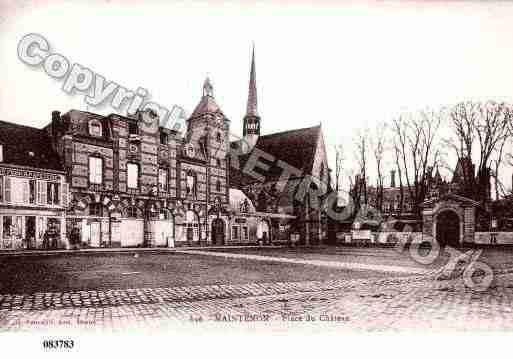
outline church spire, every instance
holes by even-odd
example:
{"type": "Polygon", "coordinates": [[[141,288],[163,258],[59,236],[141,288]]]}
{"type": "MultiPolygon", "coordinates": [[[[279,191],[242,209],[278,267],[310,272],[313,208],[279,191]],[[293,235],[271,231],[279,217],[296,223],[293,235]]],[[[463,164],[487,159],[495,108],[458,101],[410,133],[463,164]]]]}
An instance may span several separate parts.
{"type": "Polygon", "coordinates": [[[243,120],[243,135],[248,143],[254,146],[259,137],[260,133],[260,118],[258,114],[257,103],[256,73],[255,62],[255,48],[253,43],[252,59],[251,66],[249,84],[249,90],[248,95],[247,108],[246,113],[243,120]]]}
{"type": "Polygon", "coordinates": [[[247,106],[246,116],[253,116],[258,117],[257,102],[256,76],[255,61],[255,47],[253,42],[252,60],[251,65],[249,84],[249,88],[247,106]]]}

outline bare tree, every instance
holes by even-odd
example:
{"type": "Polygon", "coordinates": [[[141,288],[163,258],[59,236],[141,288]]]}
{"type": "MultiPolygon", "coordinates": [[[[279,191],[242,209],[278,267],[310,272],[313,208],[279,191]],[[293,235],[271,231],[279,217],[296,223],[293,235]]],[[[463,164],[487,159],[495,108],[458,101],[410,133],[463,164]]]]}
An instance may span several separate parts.
{"type": "Polygon", "coordinates": [[[383,165],[386,151],[386,147],[385,143],[386,141],[387,127],[386,123],[381,123],[376,127],[376,131],[373,135],[372,144],[372,150],[376,167],[376,177],[377,183],[375,191],[375,206],[379,211],[383,211],[384,189],[384,184],[383,165]]]}
{"type": "Polygon", "coordinates": [[[343,146],[340,144],[336,145],[334,145],[335,155],[335,185],[334,183],[335,190],[338,196],[340,193],[340,186],[342,179],[342,173],[344,158],[343,146]]]}
{"type": "Polygon", "coordinates": [[[431,169],[437,164],[439,153],[437,149],[438,133],[442,118],[442,111],[425,110],[417,113],[404,114],[393,120],[392,129],[394,133],[394,150],[397,168],[400,180],[400,185],[403,189],[400,194],[400,208],[403,208],[405,197],[404,189],[407,191],[409,199],[413,206],[413,212],[420,216],[421,205],[425,198],[428,190],[427,185],[428,179],[431,175],[431,169]],[[403,188],[403,178],[405,183],[403,188]]]}
{"type": "Polygon", "coordinates": [[[503,162],[504,152],[504,145],[511,133],[512,108],[508,104],[489,101],[485,103],[471,102],[463,102],[458,104],[451,109],[449,116],[452,135],[446,142],[455,152],[459,160],[476,161],[477,165],[476,171],[463,171],[464,190],[466,195],[480,201],[484,201],[488,198],[487,189],[489,185],[492,165],[494,169],[493,175],[498,179],[499,168],[503,162]]]}
{"type": "Polygon", "coordinates": [[[355,140],[356,150],[355,156],[358,166],[358,170],[359,172],[355,180],[356,196],[356,200],[355,204],[358,209],[362,204],[368,205],[367,179],[368,161],[369,142],[368,129],[357,131],[355,140]]]}

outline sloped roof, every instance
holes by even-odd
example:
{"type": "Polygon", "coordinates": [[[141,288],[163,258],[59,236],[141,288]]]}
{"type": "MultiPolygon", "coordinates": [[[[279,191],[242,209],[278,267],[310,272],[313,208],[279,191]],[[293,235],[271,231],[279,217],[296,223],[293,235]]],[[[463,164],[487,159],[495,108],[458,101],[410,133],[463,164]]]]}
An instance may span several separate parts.
{"type": "Polygon", "coordinates": [[[193,118],[206,113],[219,113],[223,114],[220,108],[213,97],[209,96],[203,96],[201,100],[195,109],[190,117],[193,118]]]}
{"type": "Polygon", "coordinates": [[[439,197],[430,199],[424,202],[421,206],[428,206],[434,203],[436,203],[440,201],[451,200],[462,203],[466,205],[474,206],[478,206],[479,202],[475,201],[472,199],[452,193],[447,193],[445,194],[444,194],[439,197]]]}
{"type": "MultiPolygon", "coordinates": [[[[255,148],[272,156],[277,160],[281,160],[289,165],[298,169],[304,174],[311,174],[319,137],[321,134],[321,127],[319,125],[313,127],[298,129],[261,136],[258,139],[255,148]]],[[[264,171],[257,168],[255,171],[261,173],[266,179],[266,181],[277,180],[284,170],[271,162],[259,157],[259,161],[271,165],[268,171],[264,171]]],[[[245,175],[232,167],[230,175],[230,181],[233,187],[238,187],[244,184],[258,181],[255,178],[245,175]]],[[[239,156],[240,168],[242,170],[251,153],[239,156]]],[[[235,152],[240,145],[240,141],[236,141],[230,145],[235,152]]]]}
{"type": "Polygon", "coordinates": [[[3,146],[3,163],[22,166],[45,169],[63,171],[59,156],[52,148],[50,136],[44,130],[3,121],[0,121],[0,142],[3,146]]]}

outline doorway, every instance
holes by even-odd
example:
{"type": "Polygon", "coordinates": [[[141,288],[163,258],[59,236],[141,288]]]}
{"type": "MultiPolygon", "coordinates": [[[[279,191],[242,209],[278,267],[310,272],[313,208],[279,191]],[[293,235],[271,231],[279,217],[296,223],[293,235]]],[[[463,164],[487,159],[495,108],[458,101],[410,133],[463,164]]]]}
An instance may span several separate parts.
{"type": "Polygon", "coordinates": [[[34,216],[27,216],[25,220],[25,232],[26,248],[29,249],[34,249],[36,244],[36,217],[34,216]]]}
{"type": "Polygon", "coordinates": [[[211,234],[212,238],[212,244],[215,245],[224,245],[225,237],[225,224],[223,220],[219,218],[213,219],[212,226],[211,234]]]}
{"type": "Polygon", "coordinates": [[[441,212],[437,215],[436,228],[436,238],[440,246],[447,246],[458,247],[460,243],[460,221],[458,215],[454,211],[450,210],[446,210],[441,212]]]}

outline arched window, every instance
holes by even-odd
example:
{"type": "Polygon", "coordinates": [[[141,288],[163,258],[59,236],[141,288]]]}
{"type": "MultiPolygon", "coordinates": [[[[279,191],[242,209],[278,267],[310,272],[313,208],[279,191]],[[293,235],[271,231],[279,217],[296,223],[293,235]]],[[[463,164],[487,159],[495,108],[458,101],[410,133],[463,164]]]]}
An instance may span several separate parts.
{"type": "Polygon", "coordinates": [[[89,123],[89,134],[92,136],[101,137],[102,135],[102,125],[100,121],[96,120],[90,120],[89,123]]]}
{"type": "Polygon", "coordinates": [[[126,210],[126,214],[127,218],[137,218],[137,212],[138,212],[136,207],[134,206],[128,206],[126,210]]]}

